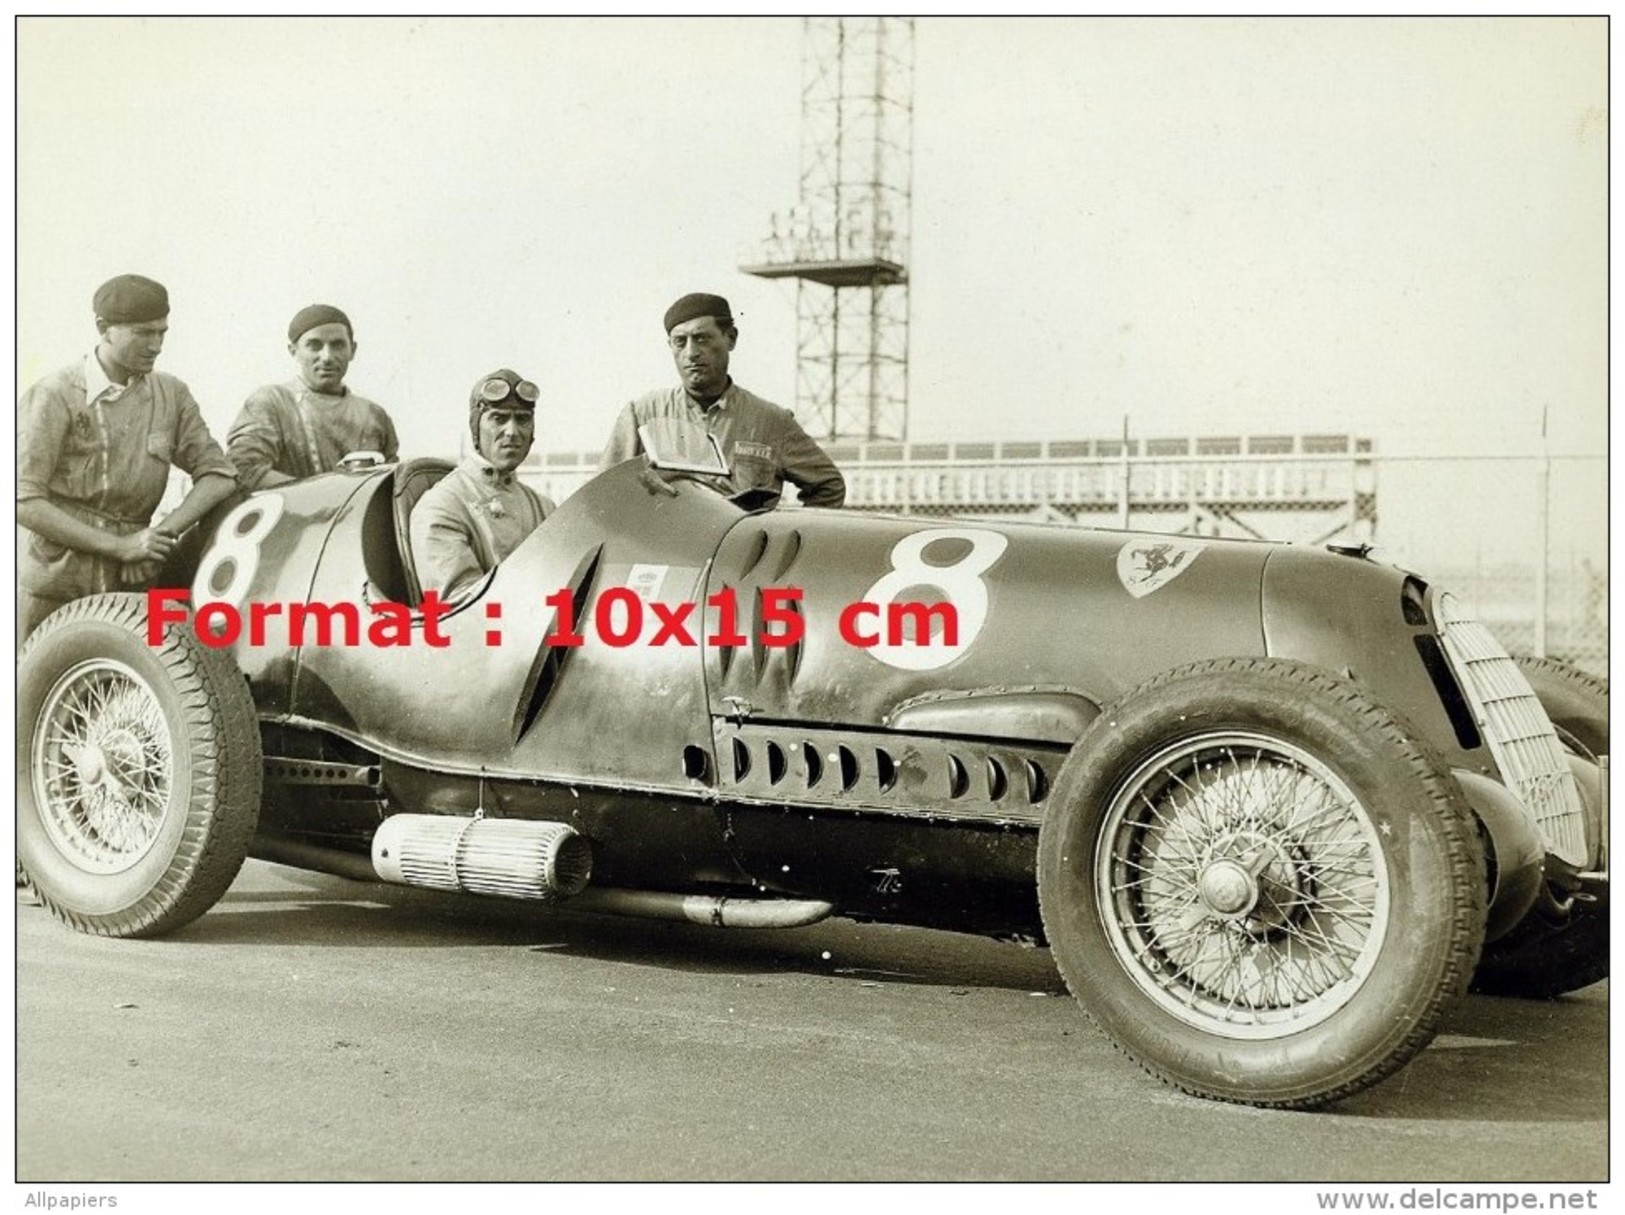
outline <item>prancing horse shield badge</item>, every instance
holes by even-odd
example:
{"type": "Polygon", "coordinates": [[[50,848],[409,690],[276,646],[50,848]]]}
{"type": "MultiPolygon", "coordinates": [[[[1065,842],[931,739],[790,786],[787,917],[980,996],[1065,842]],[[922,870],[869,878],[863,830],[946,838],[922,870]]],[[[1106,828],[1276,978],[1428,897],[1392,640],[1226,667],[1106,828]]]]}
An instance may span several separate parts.
{"type": "Polygon", "coordinates": [[[1142,539],[1129,542],[1119,551],[1116,566],[1118,576],[1127,591],[1136,598],[1143,597],[1159,589],[1190,567],[1195,557],[1205,546],[1199,543],[1169,538],[1156,540],[1142,539]]]}

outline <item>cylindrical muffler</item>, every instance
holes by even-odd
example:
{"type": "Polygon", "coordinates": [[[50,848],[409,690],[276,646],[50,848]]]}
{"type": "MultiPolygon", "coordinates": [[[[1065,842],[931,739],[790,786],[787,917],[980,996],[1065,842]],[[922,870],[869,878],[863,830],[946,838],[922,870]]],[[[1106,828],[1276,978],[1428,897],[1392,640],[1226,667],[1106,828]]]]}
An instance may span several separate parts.
{"type": "Polygon", "coordinates": [[[589,842],[566,824],[515,819],[411,814],[397,814],[383,820],[372,841],[372,863],[377,874],[386,882],[510,898],[547,899],[576,894],[588,884],[593,861],[589,842]]]}

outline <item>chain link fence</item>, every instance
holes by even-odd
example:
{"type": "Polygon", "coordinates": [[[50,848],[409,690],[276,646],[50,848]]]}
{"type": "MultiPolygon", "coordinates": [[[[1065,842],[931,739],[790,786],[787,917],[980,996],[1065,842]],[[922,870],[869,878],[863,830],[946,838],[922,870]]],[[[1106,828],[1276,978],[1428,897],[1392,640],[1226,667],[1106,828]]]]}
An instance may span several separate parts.
{"type": "Polygon", "coordinates": [[[1394,457],[1376,460],[1380,516],[1375,529],[1376,555],[1428,577],[1462,596],[1511,652],[1557,657],[1604,677],[1608,667],[1608,472],[1606,456],[1536,457],[1394,457]]]}

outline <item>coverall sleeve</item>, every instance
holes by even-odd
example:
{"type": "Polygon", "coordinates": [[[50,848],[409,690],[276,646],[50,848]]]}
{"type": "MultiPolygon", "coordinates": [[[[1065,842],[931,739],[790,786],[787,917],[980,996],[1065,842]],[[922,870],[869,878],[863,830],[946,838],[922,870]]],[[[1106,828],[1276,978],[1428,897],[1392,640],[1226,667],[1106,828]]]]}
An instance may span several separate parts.
{"type": "Polygon", "coordinates": [[[409,534],[413,560],[422,591],[436,590],[447,602],[456,600],[478,583],[485,573],[475,552],[468,521],[449,505],[443,504],[434,494],[427,494],[414,506],[409,522],[409,534]]]}
{"type": "Polygon", "coordinates": [[[791,413],[785,411],[779,442],[784,478],[798,487],[800,500],[805,505],[819,507],[838,507],[844,504],[846,489],[843,475],[817,442],[808,436],[791,413]]]}
{"type": "Polygon", "coordinates": [[[35,384],[19,399],[17,420],[18,502],[47,496],[49,483],[64,445],[69,424],[69,410],[46,388],[35,384]]]}
{"type": "Polygon", "coordinates": [[[198,405],[189,390],[183,388],[178,401],[173,442],[173,464],[191,477],[194,483],[206,475],[220,475],[239,481],[237,468],[222,450],[207,428],[198,405]]]}
{"type": "Polygon", "coordinates": [[[227,454],[235,467],[241,487],[251,491],[257,489],[267,473],[275,468],[282,451],[282,436],[270,396],[258,391],[248,398],[227,434],[227,454]]]}
{"type": "Polygon", "coordinates": [[[629,402],[621,411],[613,427],[599,463],[599,471],[603,471],[642,453],[643,449],[637,431],[637,422],[634,406],[629,402]]]}
{"type": "Polygon", "coordinates": [[[399,444],[398,435],[392,419],[388,412],[380,407],[379,411],[382,416],[382,422],[384,430],[384,447],[383,454],[386,462],[394,462],[398,460],[399,454],[399,444]]]}

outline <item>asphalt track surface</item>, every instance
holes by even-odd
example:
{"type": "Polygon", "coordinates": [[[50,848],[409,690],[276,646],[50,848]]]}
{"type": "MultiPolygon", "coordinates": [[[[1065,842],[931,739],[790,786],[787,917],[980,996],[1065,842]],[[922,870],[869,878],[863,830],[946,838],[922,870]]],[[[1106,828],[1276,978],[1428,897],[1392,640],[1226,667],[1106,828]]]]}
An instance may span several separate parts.
{"type": "Polygon", "coordinates": [[[951,934],[833,920],[797,931],[745,932],[580,914],[353,882],[251,862],[221,904],[193,925],[162,941],[112,941],[71,933],[37,905],[17,907],[17,1182],[540,1180],[1594,1181],[1607,1179],[1607,983],[1547,1004],[1471,996],[1455,1009],[1436,1042],[1396,1078],[1327,1112],[1277,1112],[1214,1104],[1169,1090],[1114,1050],[1066,995],[1046,951],[951,934]]]}

